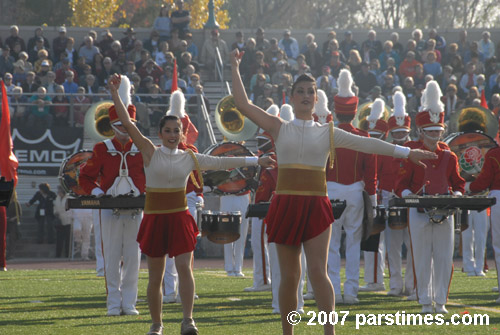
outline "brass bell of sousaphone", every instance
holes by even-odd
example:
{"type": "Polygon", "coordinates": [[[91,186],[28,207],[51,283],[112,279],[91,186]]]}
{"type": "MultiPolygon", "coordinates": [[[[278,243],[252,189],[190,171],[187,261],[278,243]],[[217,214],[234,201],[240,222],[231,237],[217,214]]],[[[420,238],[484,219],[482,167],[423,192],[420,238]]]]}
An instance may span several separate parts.
{"type": "Polygon", "coordinates": [[[87,135],[95,141],[98,142],[114,136],[114,132],[111,126],[109,119],[109,108],[114,105],[112,101],[107,101],[105,100],[92,104],[86,113],[84,123],[84,128],[87,133],[87,135]]]}
{"type": "MultiPolygon", "coordinates": [[[[355,118],[354,118],[353,122],[353,126],[360,129],[367,129],[368,125],[367,117],[370,115],[371,109],[373,102],[366,102],[358,107],[355,118]]],[[[391,109],[386,104],[384,108],[383,114],[381,118],[382,120],[387,121],[390,117],[392,113],[391,109]]]]}
{"type": "Polygon", "coordinates": [[[468,106],[470,107],[465,107],[455,113],[451,114],[449,122],[449,133],[460,132],[468,132],[481,131],[493,138],[495,138],[497,134],[499,126],[497,119],[491,111],[481,106],[468,106]]]}
{"type": "Polygon", "coordinates": [[[258,126],[243,115],[236,107],[234,97],[230,95],[221,99],[216,106],[215,115],[215,121],[218,128],[228,141],[236,141],[238,142],[247,140],[253,137],[256,133],[258,129],[258,126]]]}

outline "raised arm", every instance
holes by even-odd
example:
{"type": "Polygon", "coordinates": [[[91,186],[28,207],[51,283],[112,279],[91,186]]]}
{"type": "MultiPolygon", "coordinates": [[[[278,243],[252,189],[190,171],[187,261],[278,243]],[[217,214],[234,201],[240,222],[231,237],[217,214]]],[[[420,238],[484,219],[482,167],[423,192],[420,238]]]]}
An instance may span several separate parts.
{"type": "Polygon", "coordinates": [[[134,122],[132,122],[126,108],[123,103],[118,93],[118,91],[121,81],[121,76],[118,74],[114,74],[109,81],[108,85],[111,96],[113,100],[117,115],[123,126],[132,139],[134,143],[140,151],[143,157],[144,165],[149,165],[150,160],[155,150],[155,146],[147,137],[143,136],[137,127],[134,122]]]}
{"type": "Polygon", "coordinates": [[[278,136],[282,121],[280,118],[271,115],[267,113],[262,109],[256,106],[249,101],[243,84],[239,70],[239,66],[243,53],[240,53],[237,48],[230,53],[230,58],[232,69],[232,82],[233,94],[236,106],[243,114],[256,124],[267,132],[276,140],[278,136]]]}

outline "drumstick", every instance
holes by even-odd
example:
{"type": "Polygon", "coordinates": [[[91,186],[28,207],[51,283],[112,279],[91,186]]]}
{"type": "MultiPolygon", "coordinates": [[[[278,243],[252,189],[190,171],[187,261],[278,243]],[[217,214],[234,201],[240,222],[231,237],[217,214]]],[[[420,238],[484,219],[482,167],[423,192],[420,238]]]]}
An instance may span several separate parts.
{"type": "Polygon", "coordinates": [[[430,184],[430,182],[428,179],[416,193],[417,196],[424,188],[430,184]]]}

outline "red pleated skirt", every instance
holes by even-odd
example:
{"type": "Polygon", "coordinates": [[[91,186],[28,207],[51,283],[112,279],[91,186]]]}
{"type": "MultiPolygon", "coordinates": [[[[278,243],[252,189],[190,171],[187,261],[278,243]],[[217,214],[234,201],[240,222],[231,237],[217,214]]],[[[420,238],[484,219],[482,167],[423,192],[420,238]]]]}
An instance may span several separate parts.
{"type": "Polygon", "coordinates": [[[326,196],[279,195],[275,195],[272,200],[265,220],[267,224],[268,241],[288,245],[298,245],[320,234],[328,228],[334,221],[330,199],[326,196]]]}
{"type": "Polygon", "coordinates": [[[144,214],[139,230],[137,238],[141,251],[148,256],[153,257],[161,257],[167,254],[172,257],[194,250],[196,245],[196,238],[198,234],[198,229],[194,219],[188,210],[165,214],[144,214]]]}

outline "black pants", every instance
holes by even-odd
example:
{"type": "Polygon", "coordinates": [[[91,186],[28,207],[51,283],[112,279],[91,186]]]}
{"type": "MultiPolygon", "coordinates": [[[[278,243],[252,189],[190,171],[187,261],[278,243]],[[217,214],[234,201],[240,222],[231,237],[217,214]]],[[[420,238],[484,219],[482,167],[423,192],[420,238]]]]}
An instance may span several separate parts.
{"type": "Polygon", "coordinates": [[[56,228],[56,257],[62,257],[67,258],[69,257],[70,247],[70,241],[71,225],[57,225],[56,228]],[[63,250],[64,248],[64,252],[63,254],[63,250]]]}
{"type": "Polygon", "coordinates": [[[54,225],[54,217],[52,216],[38,216],[40,217],[36,217],[36,219],[38,223],[38,243],[43,243],[44,241],[45,231],[47,235],[47,242],[50,244],[54,243],[55,236],[54,225]]]}

